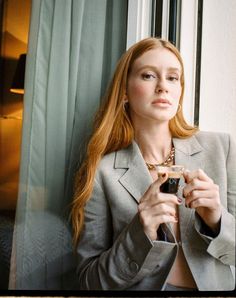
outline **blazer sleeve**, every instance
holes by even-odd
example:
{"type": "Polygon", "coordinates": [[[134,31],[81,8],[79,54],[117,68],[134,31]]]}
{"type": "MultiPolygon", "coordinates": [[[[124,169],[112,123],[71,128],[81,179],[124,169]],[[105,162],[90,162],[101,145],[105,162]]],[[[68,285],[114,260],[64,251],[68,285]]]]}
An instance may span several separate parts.
{"type": "Polygon", "coordinates": [[[236,193],[236,146],[234,142],[229,135],[227,135],[228,139],[228,153],[226,157],[227,184],[227,207],[222,207],[222,213],[219,234],[215,237],[211,237],[206,235],[201,232],[202,224],[201,219],[196,215],[195,227],[198,232],[209,244],[207,250],[207,252],[215,258],[219,260],[223,263],[227,265],[231,265],[235,266],[235,215],[236,193]]]}
{"type": "Polygon", "coordinates": [[[79,279],[79,288],[82,290],[118,290],[130,288],[133,285],[152,273],[155,268],[159,268],[164,279],[168,275],[171,265],[174,261],[177,251],[177,244],[175,243],[160,241],[153,242],[148,239],[143,230],[137,214],[132,218],[129,224],[125,227],[117,238],[113,240],[113,233],[112,220],[108,202],[101,186],[96,180],[95,182],[93,193],[85,208],[85,217],[84,226],[77,249],[78,257],[78,263],[77,272],[79,279]]]}

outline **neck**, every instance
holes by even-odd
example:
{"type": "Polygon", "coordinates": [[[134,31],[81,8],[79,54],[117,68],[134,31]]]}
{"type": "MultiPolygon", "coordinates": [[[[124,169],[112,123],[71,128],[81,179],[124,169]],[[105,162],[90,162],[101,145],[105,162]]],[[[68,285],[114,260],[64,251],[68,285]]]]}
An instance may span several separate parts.
{"type": "Polygon", "coordinates": [[[172,147],[172,139],[170,131],[168,126],[167,125],[159,126],[154,128],[150,128],[147,130],[143,129],[139,129],[135,130],[135,140],[137,143],[142,153],[144,160],[149,163],[154,164],[158,164],[163,162],[169,154],[172,147]]]}

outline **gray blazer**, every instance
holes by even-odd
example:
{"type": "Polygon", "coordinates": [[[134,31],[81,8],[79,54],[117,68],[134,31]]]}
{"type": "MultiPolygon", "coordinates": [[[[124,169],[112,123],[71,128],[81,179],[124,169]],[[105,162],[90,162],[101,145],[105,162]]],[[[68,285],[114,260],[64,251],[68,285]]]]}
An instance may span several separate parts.
{"type": "MultiPolygon", "coordinates": [[[[220,231],[217,237],[213,238],[205,234],[201,220],[194,210],[186,208],[184,204],[179,207],[181,243],[177,243],[170,224],[163,225],[169,241],[151,241],[143,231],[137,212],[137,207],[141,197],[153,181],[151,175],[147,169],[138,146],[135,142],[125,149],[104,156],[100,163],[97,171],[92,195],[85,208],[85,220],[84,227],[77,250],[78,254],[78,273],[80,290],[163,290],[180,245],[182,246],[184,254],[193,276],[199,290],[232,290],[236,287],[230,266],[235,264],[235,212],[236,190],[236,148],[228,134],[218,133],[200,132],[190,138],[173,140],[176,151],[175,164],[181,164],[192,171],[201,167],[220,187],[220,195],[223,208],[220,231]]],[[[184,181],[180,181],[183,186],[184,181]]]]}

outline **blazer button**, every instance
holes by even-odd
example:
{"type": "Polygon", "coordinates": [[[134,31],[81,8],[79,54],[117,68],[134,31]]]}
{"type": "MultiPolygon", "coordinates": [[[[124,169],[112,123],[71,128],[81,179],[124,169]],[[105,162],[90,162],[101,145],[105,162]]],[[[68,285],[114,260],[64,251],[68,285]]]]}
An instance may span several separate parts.
{"type": "Polygon", "coordinates": [[[135,273],[139,270],[139,266],[136,262],[132,261],[131,261],[129,265],[131,272],[135,273]]]}

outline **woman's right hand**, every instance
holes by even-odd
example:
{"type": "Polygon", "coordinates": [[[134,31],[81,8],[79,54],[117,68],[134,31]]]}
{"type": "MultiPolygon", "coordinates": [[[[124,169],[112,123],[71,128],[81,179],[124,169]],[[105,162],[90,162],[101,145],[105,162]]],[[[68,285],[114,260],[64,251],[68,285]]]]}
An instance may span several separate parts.
{"type": "Polygon", "coordinates": [[[150,186],[141,199],[138,208],[139,216],[142,226],[143,224],[144,231],[148,237],[152,240],[157,240],[157,231],[161,223],[174,223],[178,222],[176,211],[176,205],[180,205],[181,201],[176,195],[165,193],[160,192],[160,187],[167,179],[169,175],[165,174],[160,177],[150,185],[150,186]]]}

